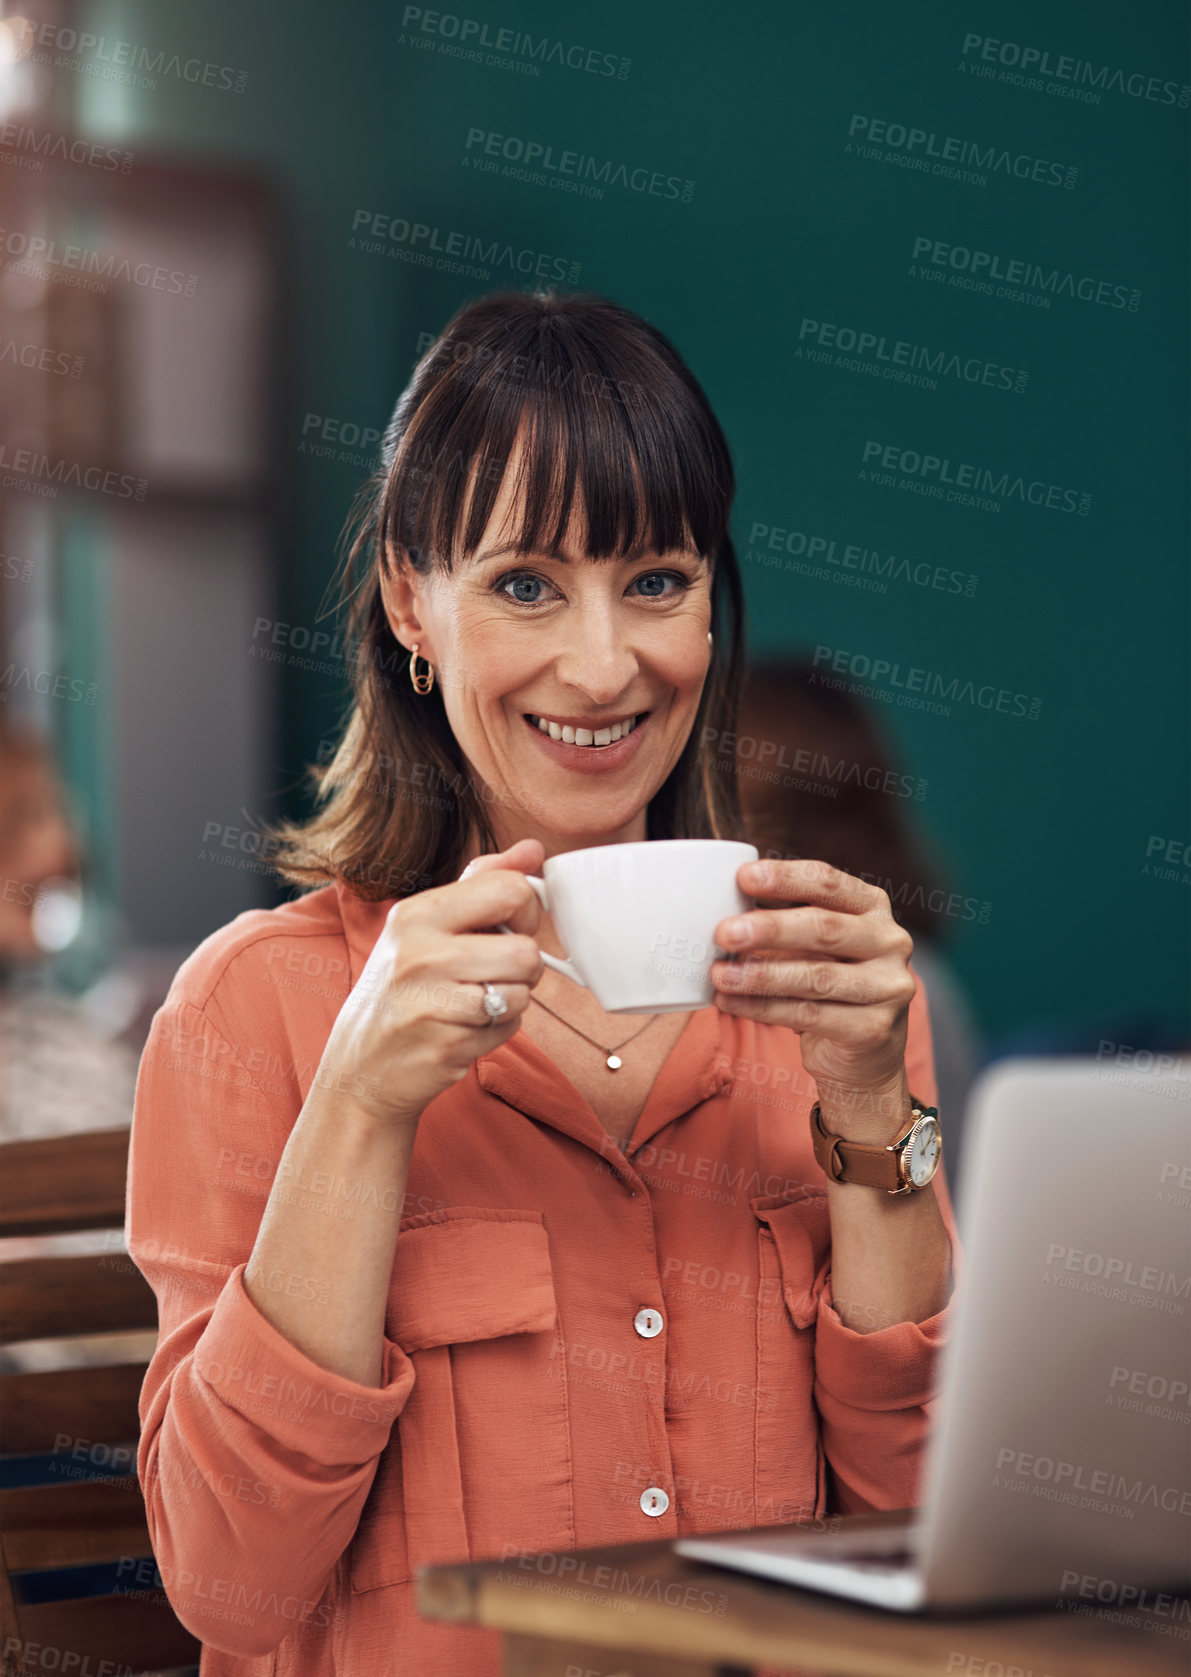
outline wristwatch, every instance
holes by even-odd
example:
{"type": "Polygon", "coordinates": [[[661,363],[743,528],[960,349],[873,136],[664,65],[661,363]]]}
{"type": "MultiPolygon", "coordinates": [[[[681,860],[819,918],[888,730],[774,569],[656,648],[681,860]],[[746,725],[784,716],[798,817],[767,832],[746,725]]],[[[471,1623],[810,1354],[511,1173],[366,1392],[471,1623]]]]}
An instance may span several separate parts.
{"type": "Polygon", "coordinates": [[[942,1137],[936,1108],[923,1106],[911,1095],[911,1121],[894,1142],[886,1146],[859,1143],[833,1135],[822,1128],[819,1101],[811,1108],[811,1128],[815,1158],[826,1175],[838,1183],[854,1183],[884,1189],[891,1194],[905,1194],[924,1188],[931,1182],[941,1161],[942,1137]]]}

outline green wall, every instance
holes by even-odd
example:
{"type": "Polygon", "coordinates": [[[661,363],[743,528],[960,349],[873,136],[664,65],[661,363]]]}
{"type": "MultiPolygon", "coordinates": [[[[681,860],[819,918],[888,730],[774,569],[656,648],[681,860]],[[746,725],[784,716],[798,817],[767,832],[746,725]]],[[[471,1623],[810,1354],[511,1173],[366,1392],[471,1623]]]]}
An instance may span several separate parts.
{"type": "MultiPolygon", "coordinates": [[[[507,268],[475,277],[418,265],[348,244],[359,213],[404,219],[580,264],[575,284],[631,305],[671,335],[707,389],[733,446],[740,480],[736,526],[756,654],[827,649],[858,674],[879,660],[898,669],[877,683],[875,707],[912,771],[930,783],[918,813],[963,892],[990,905],[986,923],[957,922],[953,956],[991,1033],[1125,1010],[1180,1013],[1185,1003],[1191,814],[1188,804],[1187,236],[1188,14],[1179,6],[917,4],[584,6],[477,0],[457,15],[595,52],[612,75],[544,63],[537,77],[439,52],[440,36],[402,32],[403,6],[232,5],[229,0],[183,0],[169,8],[119,0],[87,9],[90,26],[248,71],[241,95],[173,83],[148,93],[85,88],[85,124],[163,149],[266,168],[284,194],[296,328],[284,444],[294,490],[287,532],[283,617],[312,626],[359,468],[299,450],[304,414],[379,428],[409,372],[421,333],[435,332],[462,301],[508,281],[507,268]],[[662,176],[659,196],[610,183],[599,200],[474,168],[473,129],[662,176]],[[948,283],[950,248],[1103,284],[1100,302],[1027,285],[1026,301],[948,283]],[[1094,102],[1016,84],[964,43],[968,34],[1050,54],[1048,86],[1088,65],[1094,102]],[[1006,480],[995,510],[925,495],[904,451],[950,460],[950,479],[1006,480]],[[806,320],[887,340],[857,371],[817,341],[806,320]],[[903,462],[890,487],[866,475],[865,445],[893,446],[903,462]],[[934,135],[926,168],[908,168],[896,123],[934,135]],[[949,715],[896,702],[926,680],[929,671],[949,715]],[[933,388],[882,375],[912,360],[936,362],[933,388]],[[798,553],[804,538],[836,543],[817,574],[798,553]],[[853,119],[890,125],[867,156],[853,119]],[[754,526],[787,532],[791,551],[772,552],[754,526]],[[844,569],[846,547],[867,550],[869,571],[844,569]],[[915,261],[916,241],[928,241],[937,263],[915,261]],[[976,179],[933,172],[937,160],[976,179]]],[[[289,784],[335,720],[331,686],[289,673],[277,785],[289,784]]]]}

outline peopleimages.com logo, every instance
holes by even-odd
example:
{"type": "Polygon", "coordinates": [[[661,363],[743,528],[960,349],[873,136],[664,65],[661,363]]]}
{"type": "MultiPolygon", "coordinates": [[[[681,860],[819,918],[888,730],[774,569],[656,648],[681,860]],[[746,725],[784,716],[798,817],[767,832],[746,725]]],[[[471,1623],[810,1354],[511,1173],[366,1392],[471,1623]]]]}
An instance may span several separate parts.
{"type": "Polygon", "coordinates": [[[506,166],[504,172],[521,173],[561,186],[589,184],[597,192],[608,186],[619,186],[631,191],[687,203],[692,202],[694,181],[641,166],[634,166],[621,159],[595,156],[571,149],[556,150],[554,145],[537,139],[505,134],[472,126],[466,134],[464,166],[491,158],[506,166]]]}
{"type": "Polygon", "coordinates": [[[527,74],[538,76],[542,63],[602,77],[628,78],[632,60],[619,54],[550,37],[534,37],[521,30],[439,10],[407,4],[402,15],[402,25],[414,38],[419,33],[432,39],[417,44],[443,49],[470,62],[505,63],[522,60],[518,67],[527,74]]]}
{"type": "Polygon", "coordinates": [[[1012,150],[998,143],[945,134],[910,124],[853,112],[850,119],[844,153],[874,158],[983,187],[992,174],[1052,187],[1072,190],[1078,182],[1079,167],[1012,150]]]}
{"type": "Polygon", "coordinates": [[[985,683],[978,686],[971,680],[878,657],[819,644],[815,648],[811,663],[815,671],[824,673],[813,678],[820,685],[830,685],[827,672],[861,683],[870,683],[868,687],[856,690],[885,699],[888,689],[898,691],[900,703],[919,709],[937,709],[948,715],[951,703],[966,703],[984,710],[1035,720],[1041,715],[1042,698],[985,683]]]}
{"type": "Polygon", "coordinates": [[[887,338],[884,334],[804,317],[799,330],[796,357],[802,357],[804,341],[809,338],[820,354],[808,349],[812,359],[831,361],[830,351],[839,351],[845,359],[836,358],[836,365],[860,365],[865,372],[878,372],[878,368],[867,363],[882,363],[884,374],[898,376],[896,369],[908,369],[921,375],[907,380],[929,388],[938,388],[938,378],[952,378],[962,382],[1021,393],[1027,389],[1029,372],[990,360],[908,340],[887,338]]]}
{"type": "Polygon", "coordinates": [[[993,1485],[1012,1489],[1044,1487],[1048,1499],[1133,1519],[1138,1508],[1147,1506],[1191,1518],[1191,1491],[1179,1485],[1162,1485],[1140,1479],[1132,1481],[1118,1471],[1080,1462],[1073,1462],[1023,1451],[1010,1444],[998,1447],[993,1485]]]}
{"type": "Polygon", "coordinates": [[[221,91],[245,92],[248,71],[195,58],[182,58],[179,54],[118,38],[83,31],[48,20],[37,22],[15,17],[11,21],[18,59],[27,58],[48,68],[77,71],[106,80],[155,89],[158,76],[168,76],[221,91]]]}
{"type": "Polygon", "coordinates": [[[0,442],[0,471],[4,487],[16,487],[54,499],[59,487],[81,488],[143,502],[148,488],[148,480],[108,469],[24,448],[11,449],[6,442],[0,442]]]}
{"type": "Polygon", "coordinates": [[[1092,499],[1090,494],[1040,480],[1027,480],[1024,475],[985,467],[873,440],[866,440],[863,446],[860,480],[886,486],[899,486],[896,474],[918,493],[955,502],[982,500],[992,510],[999,510],[998,501],[1003,499],[1087,517],[1092,499]]]}
{"type": "Polygon", "coordinates": [[[354,213],[348,247],[446,271],[463,270],[473,278],[491,278],[494,273],[513,281],[517,275],[542,280],[574,284],[578,280],[581,264],[571,259],[516,246],[507,240],[437,226],[395,215],[359,208],[354,213]]]}
{"type": "Polygon", "coordinates": [[[948,271],[931,277],[956,283],[962,280],[966,287],[994,294],[993,282],[999,282],[1002,288],[995,295],[1009,295],[1019,289],[1036,306],[1049,307],[1051,297],[1064,297],[1136,314],[1142,296],[1141,289],[1076,271],[1048,267],[1030,259],[1013,257],[918,235],[914,239],[910,262],[926,268],[928,264],[948,271]]]}
{"type": "MultiPolygon", "coordinates": [[[[134,153],[78,137],[31,128],[15,122],[0,124],[0,146],[24,165],[40,170],[46,159],[92,167],[108,172],[117,171],[126,175],[132,171],[134,153]]],[[[13,160],[11,155],[2,159],[5,164],[13,160]]]]}
{"type": "Polygon", "coordinates": [[[1069,85],[1060,90],[1072,94],[1086,89],[1089,101],[1099,103],[1098,90],[1115,91],[1125,96],[1186,109],[1191,98],[1191,86],[1160,77],[1065,55],[1053,55],[1049,49],[1026,45],[970,32],[964,36],[960,69],[971,68],[977,60],[1019,73],[1012,76],[1001,75],[1000,79],[1015,81],[1032,89],[1049,91],[1043,78],[1052,78],[1055,83],[1069,85]]]}
{"type": "Polygon", "coordinates": [[[144,261],[134,263],[128,256],[117,256],[114,252],[65,243],[19,229],[0,228],[0,272],[29,275],[100,292],[106,291],[107,283],[113,279],[192,299],[199,285],[197,276],[144,261]]]}

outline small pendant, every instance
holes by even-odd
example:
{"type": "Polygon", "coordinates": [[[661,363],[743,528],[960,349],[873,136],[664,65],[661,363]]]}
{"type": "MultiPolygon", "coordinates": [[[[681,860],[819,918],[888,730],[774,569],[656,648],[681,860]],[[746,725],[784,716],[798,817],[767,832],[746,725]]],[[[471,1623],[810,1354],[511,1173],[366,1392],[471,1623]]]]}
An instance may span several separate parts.
{"type": "Polygon", "coordinates": [[[609,1069],[614,1070],[621,1068],[622,1062],[618,1055],[611,1054],[607,1057],[606,1064],[609,1069]]]}

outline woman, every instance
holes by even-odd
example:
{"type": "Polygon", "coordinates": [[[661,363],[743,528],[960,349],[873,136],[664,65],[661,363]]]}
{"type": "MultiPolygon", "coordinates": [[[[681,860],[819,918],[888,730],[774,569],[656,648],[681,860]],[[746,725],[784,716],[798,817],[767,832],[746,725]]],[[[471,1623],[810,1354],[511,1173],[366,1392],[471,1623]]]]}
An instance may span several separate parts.
{"type": "Polygon", "coordinates": [[[697,763],[703,727],[730,730],[741,663],[740,586],[727,526],[734,481],[727,445],[700,387],[660,332],[599,297],[504,294],[464,307],[425,356],[397,405],[343,572],[356,646],[355,704],[312,821],[277,832],[279,870],[307,893],[275,910],[242,914],[189,957],[155,1021],[140,1073],[130,1175],[129,1248],[160,1299],[161,1341],[144,1386],[139,1466],[159,1568],[181,1618],[205,1641],[204,1674],[499,1673],[496,1633],[422,1621],[413,1602],[417,1567],[912,1504],[951,1276],[952,1219],[942,1182],[900,1195],[825,1178],[812,1153],[809,1119],[816,1095],[825,1131],[884,1148],[934,1096],[928,1021],[884,893],[813,861],[739,870],[752,942],[721,921],[716,942],[746,959],[716,961],[716,1005],[637,1021],[609,1014],[540,961],[562,946],[524,877],[569,848],[669,837],[734,837],[734,794],[697,763]],[[590,730],[592,744],[552,740],[549,722],[590,730]],[[629,741],[596,743],[599,729],[632,717],[629,741]]]}

